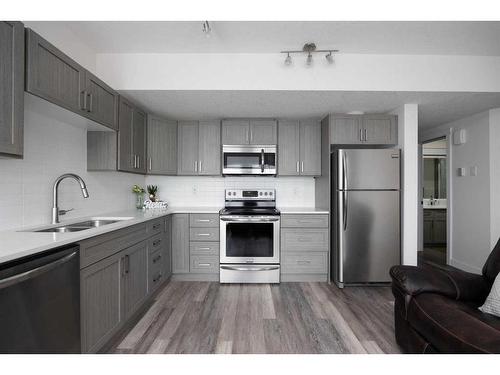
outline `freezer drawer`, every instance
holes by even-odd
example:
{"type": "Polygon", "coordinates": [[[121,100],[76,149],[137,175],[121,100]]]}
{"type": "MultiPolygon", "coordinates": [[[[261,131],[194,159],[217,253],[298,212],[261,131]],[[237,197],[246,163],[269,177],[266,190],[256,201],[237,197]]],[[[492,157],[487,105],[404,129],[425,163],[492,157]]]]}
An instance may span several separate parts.
{"type": "Polygon", "coordinates": [[[398,191],[347,191],[337,193],[337,203],[335,240],[335,252],[337,281],[341,283],[377,283],[390,281],[389,270],[391,266],[400,264],[400,196],[398,191]]]}

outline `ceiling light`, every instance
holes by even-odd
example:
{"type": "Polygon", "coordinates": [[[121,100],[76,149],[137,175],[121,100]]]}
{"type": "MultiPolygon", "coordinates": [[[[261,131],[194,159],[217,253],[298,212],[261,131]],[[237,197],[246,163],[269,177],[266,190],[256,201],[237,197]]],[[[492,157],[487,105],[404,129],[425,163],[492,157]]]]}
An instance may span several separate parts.
{"type": "Polygon", "coordinates": [[[208,21],[204,21],[202,25],[202,30],[206,37],[210,37],[212,30],[210,25],[208,21]]]}
{"type": "Polygon", "coordinates": [[[311,53],[309,53],[306,60],[306,64],[309,66],[312,65],[313,61],[313,59],[311,53]]]}
{"type": "Polygon", "coordinates": [[[311,66],[313,63],[313,54],[318,52],[327,53],[325,56],[327,62],[331,64],[334,63],[334,58],[333,54],[339,51],[335,49],[317,49],[316,44],[311,42],[303,45],[302,50],[286,50],[280,52],[287,54],[284,63],[286,66],[291,65],[292,61],[291,54],[307,54],[306,61],[306,66],[311,66]]]}
{"type": "Polygon", "coordinates": [[[325,57],[328,62],[328,63],[332,64],[334,61],[334,59],[331,50],[325,57]]]}

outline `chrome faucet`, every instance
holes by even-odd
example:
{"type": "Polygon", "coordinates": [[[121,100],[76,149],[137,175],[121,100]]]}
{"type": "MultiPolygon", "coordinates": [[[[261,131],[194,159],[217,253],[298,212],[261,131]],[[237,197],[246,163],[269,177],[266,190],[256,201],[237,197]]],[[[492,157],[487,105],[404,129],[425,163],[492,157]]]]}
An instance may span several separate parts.
{"type": "Polygon", "coordinates": [[[89,194],[85,183],[81,177],[75,174],[68,173],[60,176],[55,180],[53,187],[53,197],[52,220],[52,224],[56,224],[59,223],[59,215],[62,214],[62,215],[72,210],[59,210],[58,205],[58,188],[61,181],[67,178],[71,178],[76,180],[80,185],[81,191],[82,189],[82,194],[84,198],[88,198],[89,194]]]}

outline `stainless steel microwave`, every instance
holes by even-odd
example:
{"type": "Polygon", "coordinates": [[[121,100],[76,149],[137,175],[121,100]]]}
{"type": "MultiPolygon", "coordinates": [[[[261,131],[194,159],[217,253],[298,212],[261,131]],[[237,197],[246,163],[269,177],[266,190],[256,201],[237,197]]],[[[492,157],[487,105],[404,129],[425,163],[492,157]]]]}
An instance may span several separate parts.
{"type": "Polygon", "coordinates": [[[277,165],[277,149],[276,145],[223,145],[222,150],[222,155],[223,175],[276,175],[277,165]]]}

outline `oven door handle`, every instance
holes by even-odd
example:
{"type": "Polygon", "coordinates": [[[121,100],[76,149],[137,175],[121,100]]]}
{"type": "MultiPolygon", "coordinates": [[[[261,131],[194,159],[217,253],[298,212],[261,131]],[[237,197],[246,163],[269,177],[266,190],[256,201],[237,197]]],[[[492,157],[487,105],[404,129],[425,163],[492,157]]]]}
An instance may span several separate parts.
{"type": "Polygon", "coordinates": [[[278,270],[279,266],[258,267],[254,266],[228,266],[222,265],[224,266],[220,266],[220,268],[225,270],[244,271],[265,271],[278,270]]]}
{"type": "Polygon", "coordinates": [[[279,218],[267,218],[263,219],[261,218],[257,219],[239,218],[225,218],[221,217],[220,219],[221,221],[230,222],[249,222],[253,223],[260,222],[275,222],[279,221],[279,218]]]}

